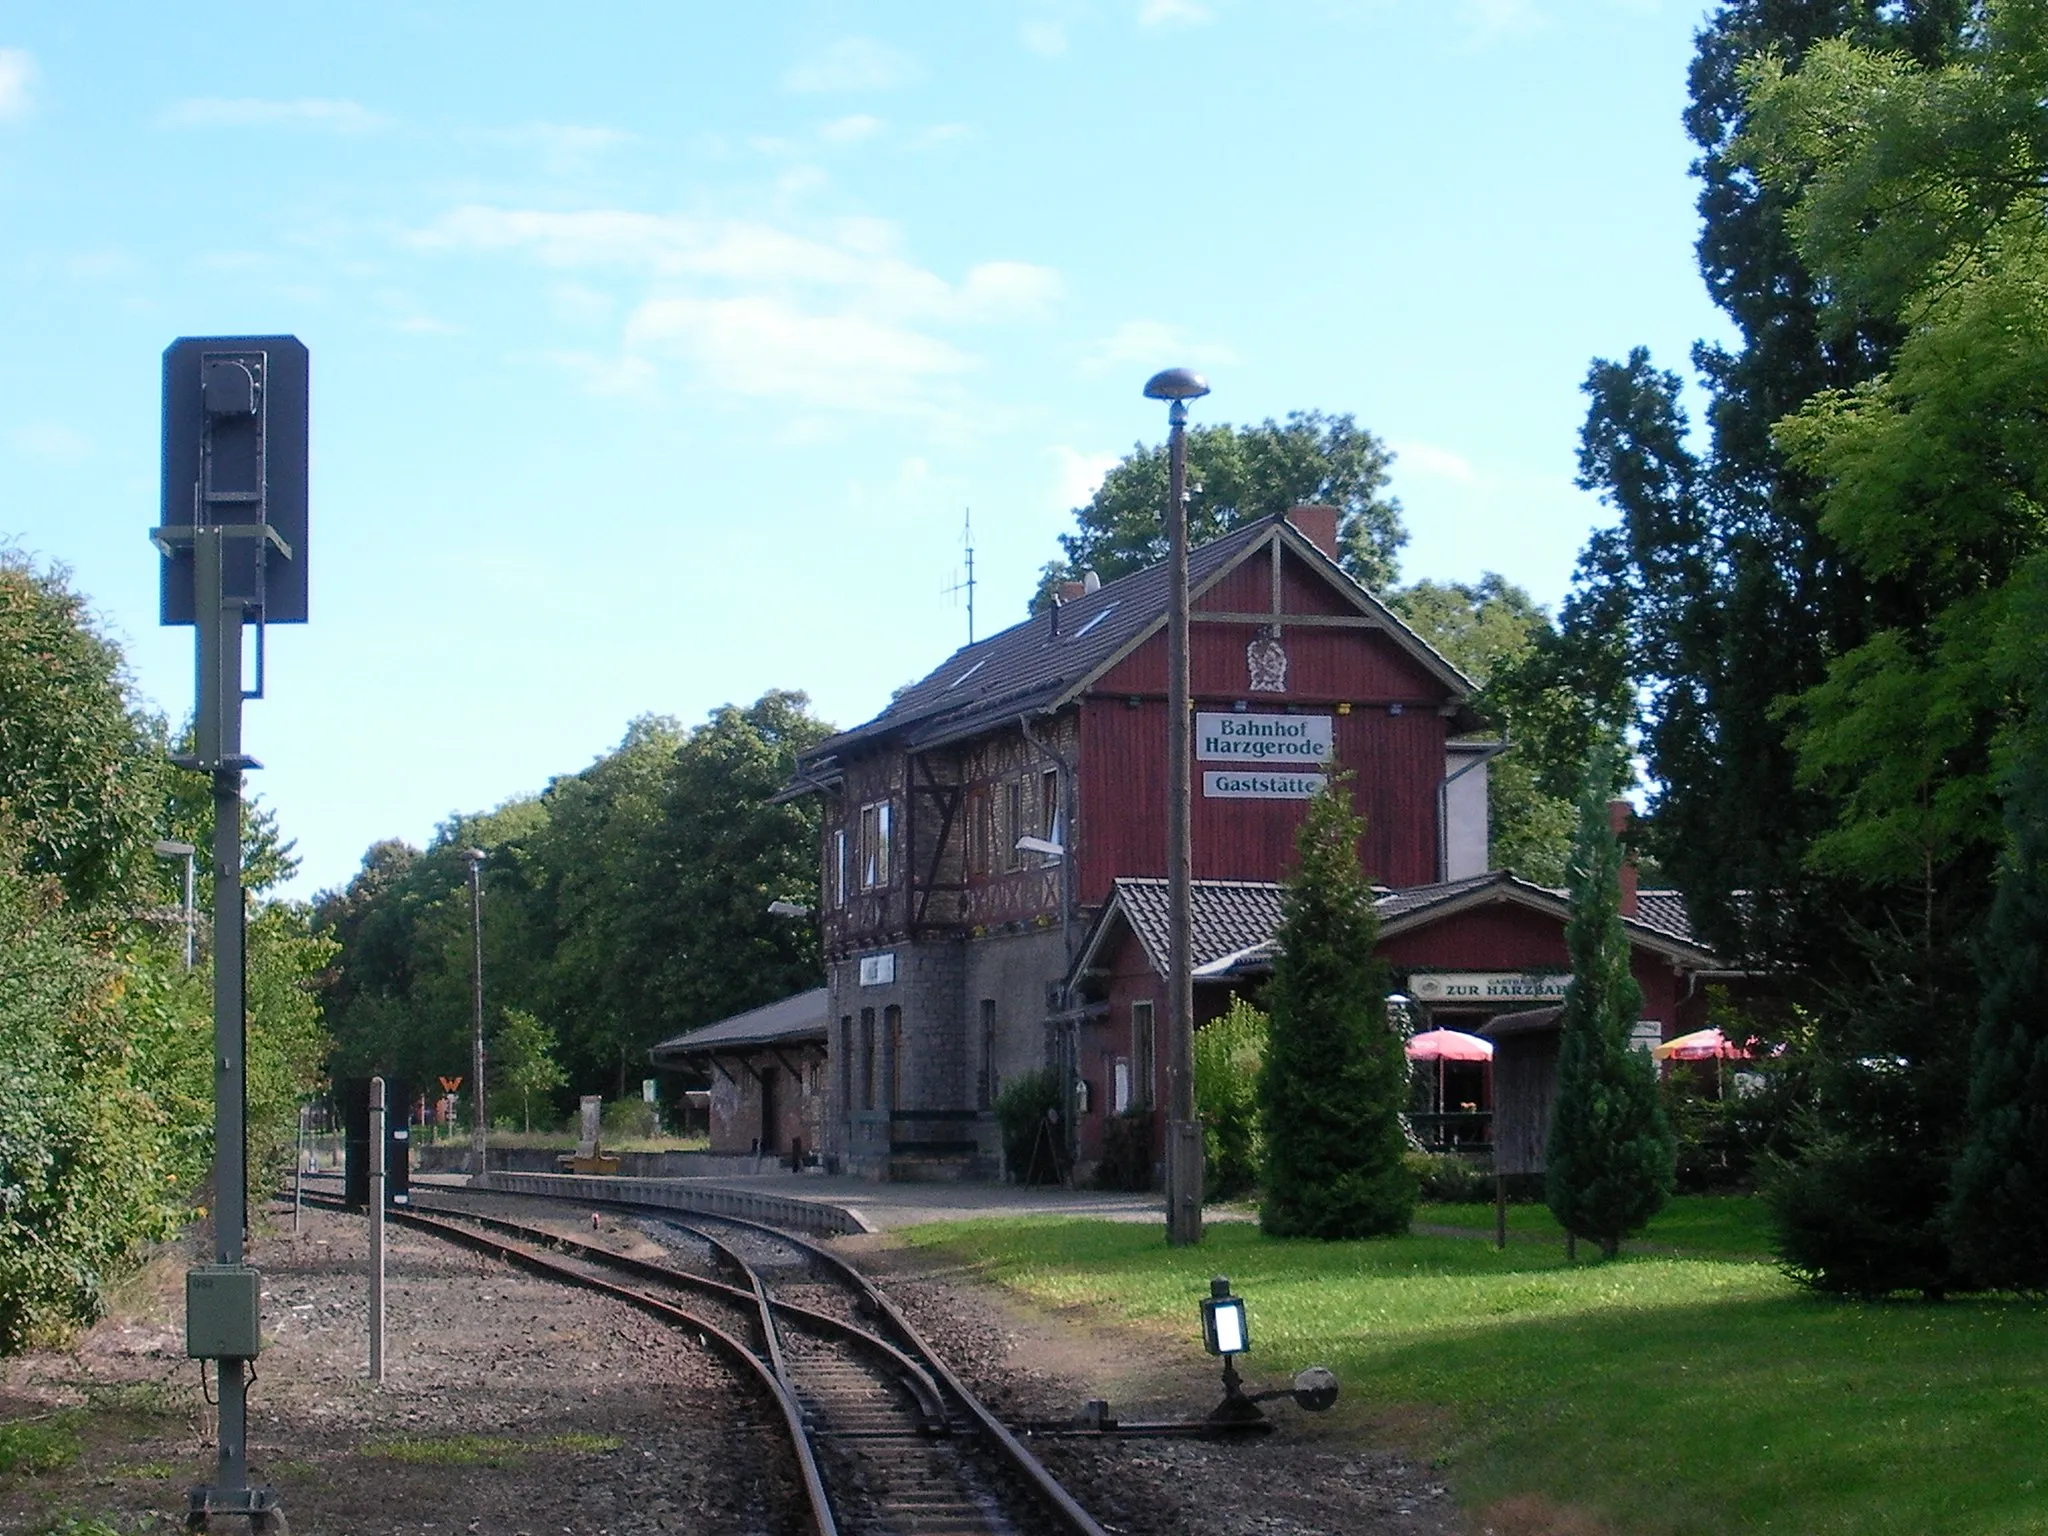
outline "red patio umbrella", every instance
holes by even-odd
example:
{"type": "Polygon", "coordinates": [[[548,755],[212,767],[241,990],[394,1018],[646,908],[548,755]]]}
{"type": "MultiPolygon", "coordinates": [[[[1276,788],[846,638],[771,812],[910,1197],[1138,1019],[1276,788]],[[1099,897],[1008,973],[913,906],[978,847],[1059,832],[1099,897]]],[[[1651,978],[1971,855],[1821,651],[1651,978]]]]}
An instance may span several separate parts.
{"type": "Polygon", "coordinates": [[[1443,1063],[1447,1061],[1490,1061],[1494,1053],[1494,1044],[1480,1037],[1448,1029],[1435,1029],[1412,1036],[1406,1044],[1407,1057],[1412,1061],[1435,1061],[1438,1065],[1438,1115],[1444,1112],[1443,1063]]]}
{"type": "Polygon", "coordinates": [[[1447,1029],[1434,1029],[1414,1036],[1406,1043],[1406,1054],[1412,1060],[1459,1061],[1489,1061],[1494,1053],[1494,1044],[1478,1036],[1447,1029]]]}

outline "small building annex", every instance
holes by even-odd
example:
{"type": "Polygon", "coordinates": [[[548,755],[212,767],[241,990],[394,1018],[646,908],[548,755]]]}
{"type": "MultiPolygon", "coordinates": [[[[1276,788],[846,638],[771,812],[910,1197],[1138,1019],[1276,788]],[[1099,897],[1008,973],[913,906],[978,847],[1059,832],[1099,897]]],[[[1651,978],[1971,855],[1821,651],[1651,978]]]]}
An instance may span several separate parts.
{"type": "Polygon", "coordinates": [[[715,1153],[797,1158],[820,1145],[825,1113],[823,1090],[827,1055],[827,991],[817,987],[665,1040],[649,1049],[649,1060],[658,1068],[709,1074],[710,1150],[715,1153]]]}

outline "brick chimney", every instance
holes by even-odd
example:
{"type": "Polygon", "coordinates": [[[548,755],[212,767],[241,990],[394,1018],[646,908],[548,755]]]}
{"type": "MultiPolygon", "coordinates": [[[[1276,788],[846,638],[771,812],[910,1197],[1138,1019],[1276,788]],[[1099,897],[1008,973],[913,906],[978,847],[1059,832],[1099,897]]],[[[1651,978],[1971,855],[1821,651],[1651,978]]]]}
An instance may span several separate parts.
{"type": "Polygon", "coordinates": [[[1290,508],[1286,514],[1287,520],[1314,545],[1333,561],[1339,558],[1337,534],[1340,510],[1337,506],[1321,504],[1302,504],[1290,508]]]}
{"type": "MultiPolygon", "coordinates": [[[[1633,850],[1623,841],[1622,860],[1619,876],[1619,910],[1621,917],[1637,918],[1639,910],[1638,887],[1638,868],[1633,850]]],[[[1610,827],[1618,838],[1625,839],[1633,814],[1633,807],[1627,799],[1618,798],[1609,802],[1610,827]]]]}
{"type": "Polygon", "coordinates": [[[1088,588],[1085,580],[1067,580],[1059,583],[1057,591],[1058,600],[1062,603],[1068,603],[1078,600],[1087,593],[1088,588]]]}

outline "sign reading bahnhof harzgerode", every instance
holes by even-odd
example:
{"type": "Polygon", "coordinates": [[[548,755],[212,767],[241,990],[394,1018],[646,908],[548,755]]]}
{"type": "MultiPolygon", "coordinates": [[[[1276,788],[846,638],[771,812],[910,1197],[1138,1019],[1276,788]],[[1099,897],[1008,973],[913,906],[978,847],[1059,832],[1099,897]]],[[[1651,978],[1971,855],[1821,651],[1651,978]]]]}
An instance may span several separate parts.
{"type": "Polygon", "coordinates": [[[1195,757],[1202,762],[1223,762],[1239,765],[1238,771],[1204,771],[1202,778],[1205,798],[1309,798],[1320,787],[1322,766],[1333,750],[1333,723],[1330,716],[1198,711],[1195,721],[1195,757]]]}

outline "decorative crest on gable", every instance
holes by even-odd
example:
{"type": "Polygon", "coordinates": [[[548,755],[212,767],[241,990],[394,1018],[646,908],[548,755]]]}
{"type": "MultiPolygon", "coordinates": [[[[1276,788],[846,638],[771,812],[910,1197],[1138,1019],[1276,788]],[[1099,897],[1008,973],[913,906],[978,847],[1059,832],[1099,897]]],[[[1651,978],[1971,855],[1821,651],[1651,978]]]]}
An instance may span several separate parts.
{"type": "Polygon", "coordinates": [[[1288,666],[1288,657],[1275,626],[1259,633],[1247,645],[1246,653],[1249,673],[1249,689],[1254,692],[1285,692],[1288,666]]]}

